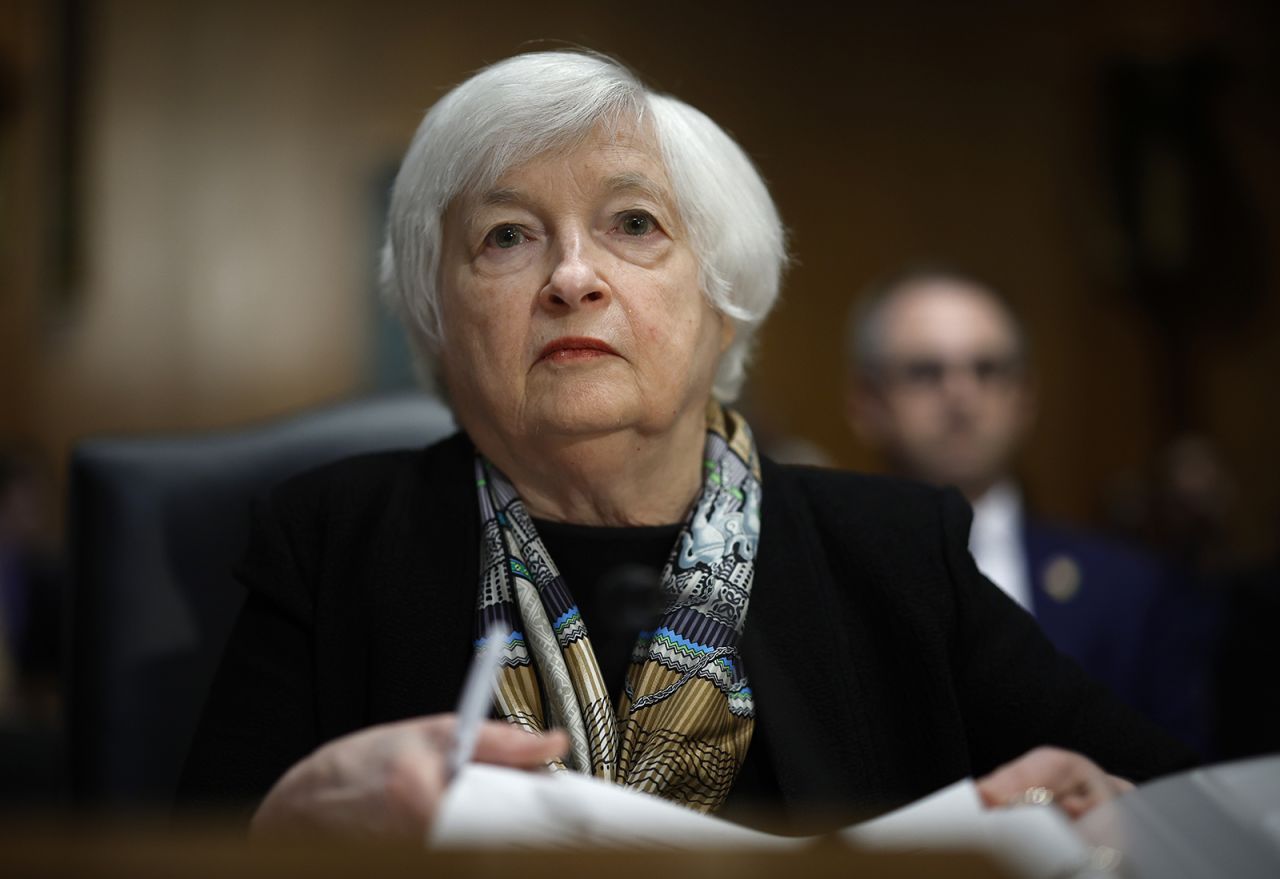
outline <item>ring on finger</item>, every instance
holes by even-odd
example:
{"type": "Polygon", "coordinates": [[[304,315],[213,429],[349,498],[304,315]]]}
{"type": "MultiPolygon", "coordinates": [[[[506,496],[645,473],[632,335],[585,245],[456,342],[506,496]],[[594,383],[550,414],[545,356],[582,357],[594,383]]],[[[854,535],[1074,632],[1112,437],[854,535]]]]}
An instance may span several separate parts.
{"type": "Polygon", "coordinates": [[[1027,788],[1020,794],[1016,794],[1010,798],[1007,805],[1014,806],[1030,805],[1035,806],[1047,806],[1053,804],[1055,797],[1053,791],[1042,785],[1034,785],[1027,788]]]}

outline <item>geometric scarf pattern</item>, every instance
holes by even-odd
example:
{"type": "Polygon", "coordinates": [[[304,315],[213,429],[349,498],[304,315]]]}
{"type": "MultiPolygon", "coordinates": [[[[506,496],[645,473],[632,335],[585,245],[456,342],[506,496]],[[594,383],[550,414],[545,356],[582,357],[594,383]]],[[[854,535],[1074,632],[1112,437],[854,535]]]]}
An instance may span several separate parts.
{"type": "Polygon", "coordinates": [[[749,603],[760,527],[761,486],[759,461],[749,428],[740,415],[713,402],[708,408],[702,491],[689,513],[661,575],[663,613],[652,631],[639,632],[618,700],[606,691],[587,625],[510,481],[480,454],[474,463],[482,522],[481,578],[476,625],[476,649],[485,649],[484,636],[496,622],[510,631],[495,692],[496,713],[512,724],[537,733],[558,726],[570,734],[570,753],[551,767],[587,773],[709,813],[723,804],[745,757],[754,724],[754,703],[738,648],[749,603]]]}

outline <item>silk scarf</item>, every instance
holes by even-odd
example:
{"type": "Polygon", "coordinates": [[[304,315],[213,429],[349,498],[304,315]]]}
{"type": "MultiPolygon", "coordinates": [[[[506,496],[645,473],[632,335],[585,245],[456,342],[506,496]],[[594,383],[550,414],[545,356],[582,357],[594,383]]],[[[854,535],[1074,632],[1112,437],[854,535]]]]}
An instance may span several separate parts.
{"type": "Polygon", "coordinates": [[[496,713],[512,724],[537,733],[556,726],[570,733],[571,752],[551,768],[584,772],[709,813],[723,804],[745,756],[754,724],[754,702],[738,649],[749,601],[760,528],[761,487],[759,461],[749,428],[739,414],[713,403],[708,406],[702,489],[661,573],[663,613],[652,631],[639,632],[616,706],[605,687],[583,616],[510,481],[479,453],[475,469],[482,521],[481,576],[475,648],[485,649],[484,636],[496,622],[512,632],[503,648],[502,669],[495,690],[496,713]]]}

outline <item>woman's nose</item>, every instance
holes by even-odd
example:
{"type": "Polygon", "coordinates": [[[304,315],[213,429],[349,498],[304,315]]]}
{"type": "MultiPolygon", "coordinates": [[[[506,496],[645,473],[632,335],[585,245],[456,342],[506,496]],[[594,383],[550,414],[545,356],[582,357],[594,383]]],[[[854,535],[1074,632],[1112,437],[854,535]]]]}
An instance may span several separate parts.
{"type": "Polygon", "coordinates": [[[598,264],[600,257],[588,243],[576,237],[564,243],[560,250],[557,262],[540,296],[543,306],[558,310],[572,310],[584,307],[607,305],[612,291],[599,273],[598,264]]]}

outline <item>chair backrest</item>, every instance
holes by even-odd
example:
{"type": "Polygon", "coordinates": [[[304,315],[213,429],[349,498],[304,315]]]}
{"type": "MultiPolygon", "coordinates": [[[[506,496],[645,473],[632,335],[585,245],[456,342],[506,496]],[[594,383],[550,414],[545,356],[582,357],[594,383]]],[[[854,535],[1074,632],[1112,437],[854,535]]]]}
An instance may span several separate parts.
{"type": "Polygon", "coordinates": [[[91,439],[78,444],[71,459],[71,520],[72,590],[68,700],[72,791],[80,803],[148,809],[170,806],[202,705],[244,595],[230,572],[247,542],[250,503],[255,496],[290,475],[358,452],[423,447],[455,430],[451,414],[441,403],[418,393],[357,400],[251,428],[199,435],[91,439]]]}

